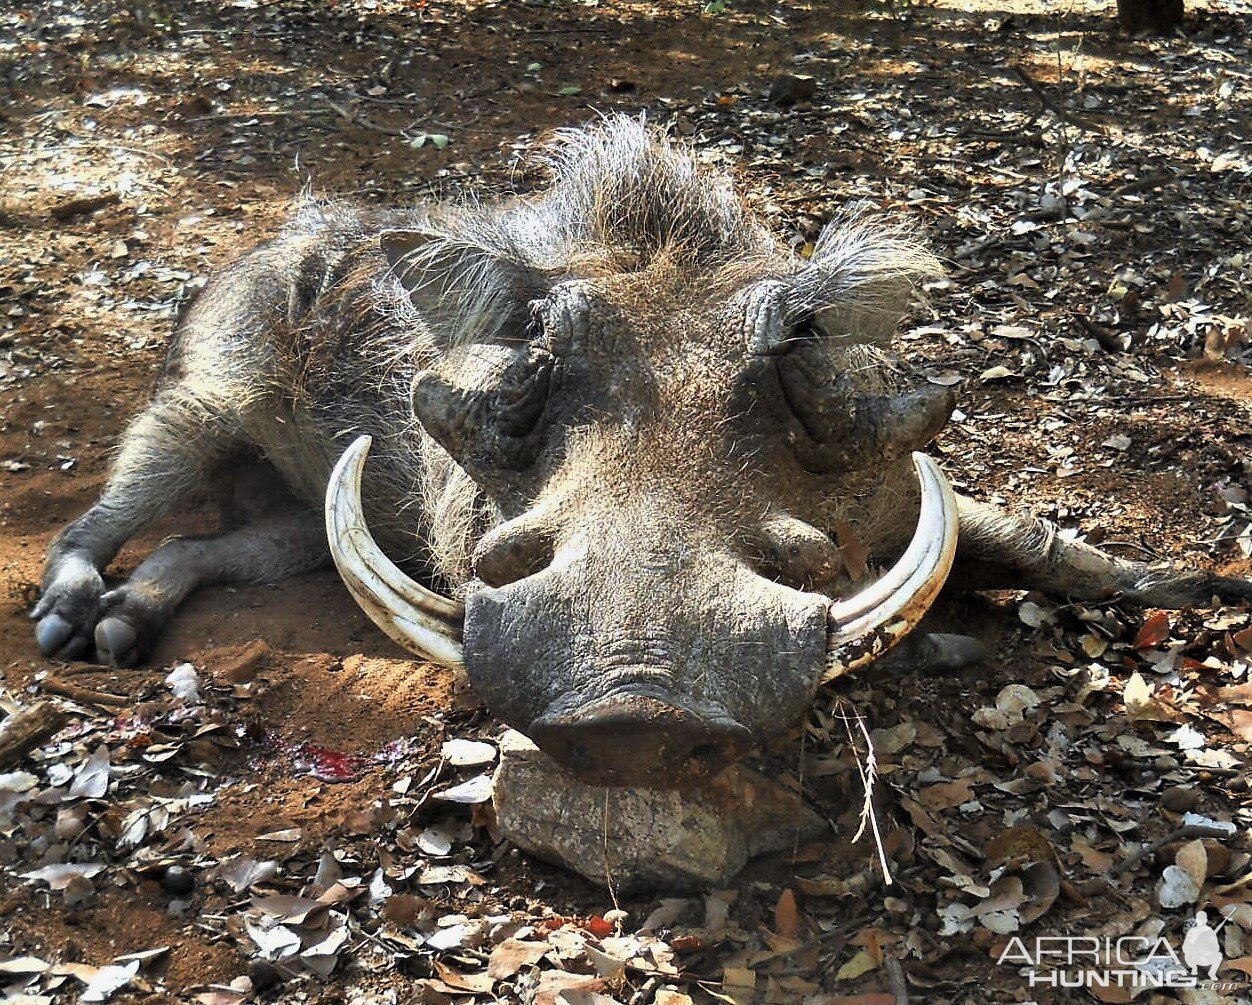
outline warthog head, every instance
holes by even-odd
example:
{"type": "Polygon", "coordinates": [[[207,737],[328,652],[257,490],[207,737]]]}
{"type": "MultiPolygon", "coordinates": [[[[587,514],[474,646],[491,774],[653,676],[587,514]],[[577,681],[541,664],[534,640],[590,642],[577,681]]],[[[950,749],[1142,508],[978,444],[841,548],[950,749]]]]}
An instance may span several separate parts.
{"type": "Polygon", "coordinates": [[[328,528],[337,564],[358,601],[387,632],[424,657],[463,667],[489,707],[585,782],[672,787],[700,780],[799,719],[819,682],[875,658],[916,623],[946,575],[955,542],[955,503],[938,467],[914,452],[931,438],[952,412],[950,393],[936,387],[886,394],[873,344],[892,331],[914,280],[934,263],[899,234],[863,217],[830,226],[807,260],[773,240],[724,183],[634,121],[619,119],[558,141],[556,181],[543,195],[497,208],[449,211],[424,228],[381,235],[391,277],[414,307],[415,340],[436,340],[412,384],[412,406],[431,451],[453,459],[474,503],[461,523],[435,518],[429,535],[436,558],[462,549],[469,560],[459,600],[442,598],[404,576],[372,542],[358,500],[368,441],[361,439],[340,460],[328,493],[328,528]],[[844,600],[832,599],[847,563],[830,535],[845,520],[905,525],[895,539],[905,554],[883,577],[844,600]]]}

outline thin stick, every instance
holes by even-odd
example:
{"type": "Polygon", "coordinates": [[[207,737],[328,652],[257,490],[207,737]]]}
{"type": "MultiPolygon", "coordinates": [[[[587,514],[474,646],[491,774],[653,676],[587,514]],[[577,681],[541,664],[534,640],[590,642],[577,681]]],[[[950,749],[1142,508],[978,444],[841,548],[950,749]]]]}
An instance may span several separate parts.
{"type": "Polygon", "coordinates": [[[45,691],[65,697],[78,702],[94,704],[109,707],[124,707],[132,703],[129,697],[90,689],[49,676],[41,682],[41,686],[45,691]]]}
{"type": "MultiPolygon", "coordinates": [[[[858,830],[852,840],[854,844],[860,839],[868,827],[872,833],[885,885],[890,886],[893,882],[873,803],[873,792],[876,775],[876,762],[871,738],[865,726],[863,717],[854,713],[854,719],[866,743],[867,750],[865,763],[857,762],[865,794],[858,830]]],[[[840,713],[848,732],[849,740],[855,752],[856,748],[847,714],[840,713]]]]}
{"type": "Polygon", "coordinates": [[[351,124],[387,135],[394,136],[405,136],[405,131],[382,126],[372,122],[364,116],[358,114],[351,108],[332,101],[324,97],[325,104],[351,124]]]}
{"type": "Polygon", "coordinates": [[[1143,846],[1126,858],[1117,868],[1116,872],[1120,874],[1130,871],[1145,857],[1176,841],[1204,838],[1228,838],[1233,836],[1232,831],[1218,827],[1195,824],[1180,827],[1158,840],[1143,846]]]}
{"type": "Polygon", "coordinates": [[[1044,106],[1055,114],[1063,122],[1083,129],[1090,130],[1097,129],[1093,125],[1077,118],[1043,90],[1042,86],[1019,64],[1015,64],[1013,68],[1016,74],[1036,96],[1044,106]]]}
{"type": "Polygon", "coordinates": [[[895,1005],[909,1005],[909,997],[906,980],[901,963],[897,958],[888,955],[884,960],[884,966],[888,979],[890,992],[895,997],[895,1005]]]}
{"type": "Polygon", "coordinates": [[[1109,194],[1112,199],[1125,195],[1156,187],[1157,185],[1176,180],[1178,176],[1174,171],[1162,171],[1132,180],[1113,189],[1109,194]]]}
{"type": "Polygon", "coordinates": [[[615,910],[621,910],[609,864],[609,810],[610,790],[606,786],[604,797],[603,826],[603,846],[604,864],[606,885],[615,910]]]}

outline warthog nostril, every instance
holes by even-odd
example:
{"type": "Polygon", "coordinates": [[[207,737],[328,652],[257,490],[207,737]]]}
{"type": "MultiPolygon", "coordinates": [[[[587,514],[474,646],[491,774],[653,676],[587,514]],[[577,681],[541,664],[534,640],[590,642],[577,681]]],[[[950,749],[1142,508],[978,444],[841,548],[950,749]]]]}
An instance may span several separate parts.
{"type": "Polygon", "coordinates": [[[727,756],[727,751],[721,746],[711,743],[705,743],[697,746],[691,750],[689,757],[690,761],[710,765],[727,756]]]}
{"type": "Polygon", "coordinates": [[[635,693],[617,693],[571,711],[544,715],[532,722],[527,733],[552,758],[587,784],[660,787],[680,787],[697,783],[721,771],[752,746],[751,732],[726,715],[700,714],[674,703],[635,693]]]}

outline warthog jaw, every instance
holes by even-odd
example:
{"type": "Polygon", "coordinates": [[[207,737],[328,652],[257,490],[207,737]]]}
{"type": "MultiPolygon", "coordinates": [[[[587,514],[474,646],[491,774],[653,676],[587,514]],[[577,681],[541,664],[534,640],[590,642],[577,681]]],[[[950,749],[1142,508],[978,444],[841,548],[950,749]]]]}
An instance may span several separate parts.
{"type": "MultiPolygon", "coordinates": [[[[361,608],[388,636],[419,657],[448,667],[463,668],[463,605],[426,588],[405,575],[380,549],[366,525],[361,499],[361,482],[372,437],[360,436],[345,451],[330,476],[324,513],[331,553],[342,578],[361,608]]],[[[856,596],[830,604],[827,665],[822,681],[834,679],[881,657],[912,630],[932,604],[947,577],[955,554],[958,522],[956,498],[941,468],[928,456],[917,451],[911,456],[921,485],[921,511],[912,541],[897,563],[886,574],[856,596]]]]}

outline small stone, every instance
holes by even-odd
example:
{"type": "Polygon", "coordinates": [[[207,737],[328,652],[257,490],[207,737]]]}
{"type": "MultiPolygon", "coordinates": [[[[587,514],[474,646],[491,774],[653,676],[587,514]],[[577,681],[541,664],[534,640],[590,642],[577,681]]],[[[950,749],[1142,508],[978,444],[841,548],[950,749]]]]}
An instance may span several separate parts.
{"type": "Polygon", "coordinates": [[[284,974],[270,962],[259,959],[254,959],[249,962],[247,976],[251,980],[253,989],[257,992],[263,993],[279,986],[283,982],[284,974]]]}
{"type": "Polygon", "coordinates": [[[219,675],[236,684],[246,683],[254,679],[258,671],[268,663],[272,655],[271,649],[264,640],[257,639],[249,643],[240,651],[226,651],[216,661],[215,669],[219,675]]]}
{"type": "Polygon", "coordinates": [[[1163,808],[1171,812],[1180,814],[1192,811],[1198,806],[1200,795],[1199,790],[1194,788],[1179,787],[1175,786],[1164,790],[1160,797],[1160,803],[1163,808]]]}
{"type": "Polygon", "coordinates": [[[815,78],[807,75],[789,74],[778,75],[772,82],[768,94],[768,99],[772,102],[786,108],[799,102],[811,100],[817,93],[817,82],[815,78]]]}
{"type": "Polygon", "coordinates": [[[171,896],[184,896],[192,892],[195,887],[195,879],[193,874],[187,869],[181,866],[172,865],[165,870],[161,883],[163,889],[171,896]]]}
{"type": "Polygon", "coordinates": [[[532,855],[565,866],[598,883],[620,890],[722,888],[756,855],[790,849],[823,833],[828,825],[793,792],[743,764],[732,766],[701,789],[685,790],[595,787],[579,783],[520,733],[510,730],[499,741],[500,761],[493,782],[493,803],[502,836],[532,855]]]}

